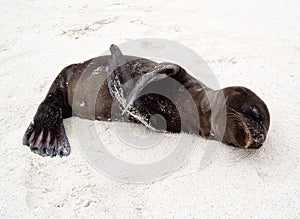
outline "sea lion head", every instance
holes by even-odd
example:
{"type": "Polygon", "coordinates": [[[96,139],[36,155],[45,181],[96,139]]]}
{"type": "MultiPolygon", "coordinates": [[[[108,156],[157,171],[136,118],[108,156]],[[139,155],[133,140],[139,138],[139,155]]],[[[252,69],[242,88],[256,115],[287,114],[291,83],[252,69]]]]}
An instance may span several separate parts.
{"type": "Polygon", "coordinates": [[[257,149],[261,147],[266,138],[270,123],[270,117],[268,109],[265,103],[253,92],[249,89],[244,87],[228,87],[223,89],[224,96],[226,100],[226,125],[224,135],[222,141],[227,144],[238,147],[242,148],[246,148],[257,149]]]}

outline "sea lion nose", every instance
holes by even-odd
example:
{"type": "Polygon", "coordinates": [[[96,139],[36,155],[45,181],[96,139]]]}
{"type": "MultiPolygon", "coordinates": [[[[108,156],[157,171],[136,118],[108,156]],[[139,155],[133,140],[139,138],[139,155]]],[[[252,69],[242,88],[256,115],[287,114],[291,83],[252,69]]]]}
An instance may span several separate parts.
{"type": "Polygon", "coordinates": [[[262,144],[264,142],[265,138],[266,137],[262,134],[259,134],[259,135],[255,137],[255,142],[262,144]]]}

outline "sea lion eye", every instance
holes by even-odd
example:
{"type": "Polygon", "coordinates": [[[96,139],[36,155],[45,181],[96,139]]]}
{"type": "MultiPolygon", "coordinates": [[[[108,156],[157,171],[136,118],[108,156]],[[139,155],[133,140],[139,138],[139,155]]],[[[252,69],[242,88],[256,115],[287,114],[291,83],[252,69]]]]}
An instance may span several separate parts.
{"type": "Polygon", "coordinates": [[[260,119],[262,119],[261,114],[257,107],[250,107],[250,109],[251,115],[252,115],[258,119],[262,120],[260,119]]]}

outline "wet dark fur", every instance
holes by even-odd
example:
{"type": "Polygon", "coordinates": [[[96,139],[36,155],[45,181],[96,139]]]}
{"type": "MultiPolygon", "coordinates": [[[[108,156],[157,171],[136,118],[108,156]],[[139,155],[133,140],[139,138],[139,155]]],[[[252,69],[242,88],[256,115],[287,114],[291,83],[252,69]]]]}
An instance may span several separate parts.
{"type": "MultiPolygon", "coordinates": [[[[109,56],[102,56],[77,64],[71,65],[62,70],[53,83],[46,97],[39,107],[33,121],[29,126],[23,138],[23,144],[29,146],[31,150],[43,156],[56,156],[54,155],[66,156],[70,154],[70,147],[63,124],[63,119],[73,116],[77,116],[85,119],[100,120],[110,120],[113,98],[110,93],[106,79],[107,75],[105,68],[108,64],[108,60],[109,56]],[[96,108],[91,104],[93,96],[96,96],[96,108]],[[97,74],[92,74],[100,67],[103,69],[97,74]],[[78,88],[77,94],[82,95],[74,99],[74,94],[78,88]],[[103,85],[99,88],[99,81],[104,80],[103,85]]],[[[167,70],[159,74],[167,74],[170,78],[174,79],[187,89],[191,95],[197,108],[199,117],[199,122],[189,117],[191,126],[195,123],[200,124],[200,129],[196,134],[207,137],[213,134],[216,139],[233,146],[244,148],[259,148],[265,140],[269,126],[270,121],[268,109],[263,101],[249,89],[242,87],[230,87],[216,91],[209,88],[190,75],[181,67],[173,64],[176,67],[174,72],[167,70]],[[224,135],[218,136],[218,130],[214,130],[211,124],[212,118],[210,106],[207,99],[207,94],[214,95],[224,94],[226,101],[226,127],[224,135]]],[[[141,114],[150,119],[151,115],[160,114],[164,117],[167,123],[167,127],[162,127],[159,121],[149,121],[152,127],[171,132],[180,132],[186,130],[182,128],[181,119],[175,104],[167,98],[161,95],[155,94],[148,94],[142,96],[133,103],[141,114]],[[164,105],[164,110],[161,109],[160,105],[164,105]]],[[[174,83],[167,78],[162,80],[151,83],[142,90],[155,89],[155,86],[165,89],[174,97],[179,105],[183,106],[188,118],[189,113],[190,103],[181,98],[180,92],[174,83]]],[[[149,72],[159,64],[150,60],[129,56],[125,56],[126,61],[131,73],[131,78],[149,72]]],[[[129,121],[136,122],[140,122],[133,118],[129,118],[129,121]]],[[[217,124],[219,120],[214,120],[217,124]]]]}

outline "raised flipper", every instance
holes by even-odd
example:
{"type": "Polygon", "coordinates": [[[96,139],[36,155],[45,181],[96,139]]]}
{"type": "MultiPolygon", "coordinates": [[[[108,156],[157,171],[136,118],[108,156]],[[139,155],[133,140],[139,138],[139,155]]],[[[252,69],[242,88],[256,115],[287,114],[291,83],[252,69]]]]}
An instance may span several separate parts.
{"type": "Polygon", "coordinates": [[[29,146],[32,151],[42,156],[50,156],[52,157],[57,155],[62,156],[66,156],[70,154],[71,149],[65,131],[63,124],[63,118],[71,117],[69,107],[65,104],[64,91],[64,85],[62,77],[58,76],[52,85],[44,101],[40,105],[35,115],[33,120],[30,124],[25,133],[23,139],[23,144],[29,146]]]}
{"type": "Polygon", "coordinates": [[[137,99],[139,96],[142,89],[152,82],[161,80],[169,76],[172,77],[177,77],[183,69],[179,66],[175,64],[169,63],[160,63],[147,73],[141,75],[136,78],[132,78],[132,75],[126,63],[125,59],[120,50],[117,46],[113,45],[110,47],[111,55],[109,59],[108,84],[109,88],[112,96],[117,99],[124,114],[126,113],[132,116],[142,123],[150,128],[154,129],[153,127],[149,127],[149,121],[145,121],[143,117],[134,109],[133,102],[137,103],[137,99]]]}
{"type": "MultiPolygon", "coordinates": [[[[151,71],[145,74],[140,76],[137,81],[132,88],[131,92],[127,91],[129,93],[127,99],[126,105],[124,109],[125,112],[133,103],[138,97],[140,93],[146,86],[152,82],[161,80],[169,76],[176,74],[180,71],[180,67],[177,65],[170,63],[160,63],[151,71]]],[[[126,87],[125,87],[125,88],[129,89],[126,87]]]]}
{"type": "Polygon", "coordinates": [[[117,99],[119,103],[123,106],[125,105],[126,97],[129,95],[125,94],[124,85],[127,81],[130,81],[131,77],[129,69],[127,65],[124,57],[118,47],[112,44],[110,48],[111,54],[109,58],[108,65],[108,78],[107,76],[108,86],[109,90],[112,96],[117,99]]]}

